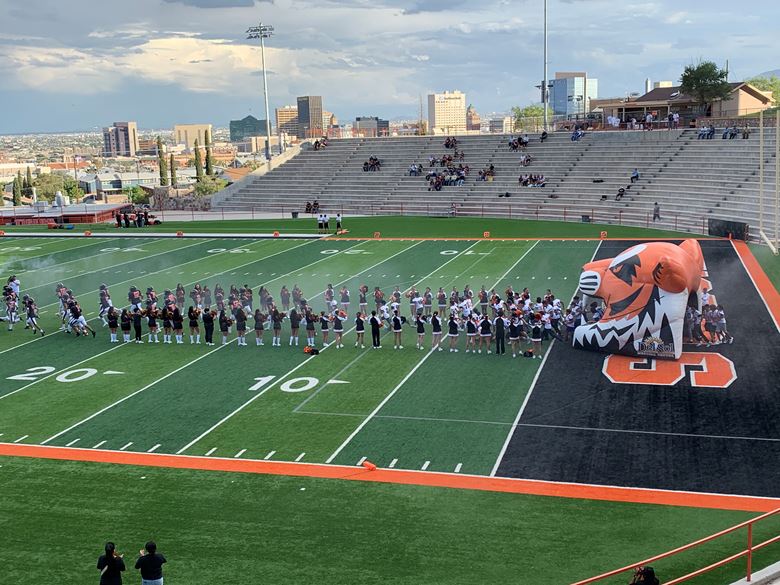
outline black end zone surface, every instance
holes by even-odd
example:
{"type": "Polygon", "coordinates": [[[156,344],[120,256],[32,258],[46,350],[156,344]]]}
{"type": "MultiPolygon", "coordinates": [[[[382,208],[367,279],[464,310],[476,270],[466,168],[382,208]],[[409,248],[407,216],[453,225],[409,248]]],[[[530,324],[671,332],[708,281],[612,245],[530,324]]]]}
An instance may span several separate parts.
{"type": "MultiPolygon", "coordinates": [[[[499,466],[498,476],[594,484],[780,497],[780,335],[730,242],[721,241],[700,242],[716,298],[724,306],[734,343],[710,348],[686,346],[684,351],[707,351],[720,353],[734,362],[738,378],[727,390],[691,387],[687,378],[675,386],[613,385],[601,372],[605,355],[571,348],[556,342],[499,466]]],[[[638,242],[624,241],[604,241],[595,258],[610,258],[638,242]]]]}

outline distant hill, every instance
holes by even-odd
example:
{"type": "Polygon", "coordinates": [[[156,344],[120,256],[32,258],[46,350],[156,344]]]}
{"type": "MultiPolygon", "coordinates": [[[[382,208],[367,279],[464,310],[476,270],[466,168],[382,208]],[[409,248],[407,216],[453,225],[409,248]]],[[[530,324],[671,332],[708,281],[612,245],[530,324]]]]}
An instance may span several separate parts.
{"type": "Polygon", "coordinates": [[[765,72],[758,75],[758,77],[770,77],[774,76],[776,77],[780,77],[780,69],[776,69],[774,70],[765,72]]]}

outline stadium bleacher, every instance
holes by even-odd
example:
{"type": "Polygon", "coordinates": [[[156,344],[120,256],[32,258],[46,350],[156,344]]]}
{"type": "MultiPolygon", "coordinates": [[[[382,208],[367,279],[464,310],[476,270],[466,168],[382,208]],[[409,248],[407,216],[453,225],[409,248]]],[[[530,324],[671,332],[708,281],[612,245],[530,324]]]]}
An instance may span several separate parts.
{"type": "MultiPolygon", "coordinates": [[[[349,215],[389,214],[447,215],[456,204],[457,214],[578,221],[587,216],[590,221],[609,224],[651,225],[653,204],[660,203],[662,220],[654,223],[658,227],[698,233],[705,231],[708,218],[742,221],[756,227],[759,213],[759,136],[755,128],[748,139],[723,140],[719,131],[712,140],[698,140],[695,128],[682,130],[590,132],[577,142],[571,142],[569,133],[554,133],[542,144],[535,133],[527,150],[534,162],[526,168],[519,163],[520,153],[509,149],[510,135],[458,136],[458,149],[465,152],[463,163],[471,168],[464,186],[444,186],[441,191],[430,191],[424,177],[409,176],[408,169],[413,162],[423,165],[423,175],[429,170],[428,157],[454,153],[443,146],[444,136],[332,140],[324,150],[305,149],[286,163],[261,177],[251,175],[214,201],[214,208],[229,211],[254,209],[260,211],[302,211],[306,201],[319,200],[321,210],[349,215]],[[548,182],[544,188],[520,187],[517,178],[523,174],[543,174],[548,182]],[[363,172],[363,162],[373,155],[383,161],[381,172],[363,172]],[[491,182],[476,181],[479,170],[494,164],[497,174],[491,182]],[[630,186],[622,202],[614,201],[618,188],[630,186]],[[630,174],[637,167],[642,178],[631,186],[630,174]]],[[[773,215],[775,131],[766,129],[764,214],[773,215]]]]}

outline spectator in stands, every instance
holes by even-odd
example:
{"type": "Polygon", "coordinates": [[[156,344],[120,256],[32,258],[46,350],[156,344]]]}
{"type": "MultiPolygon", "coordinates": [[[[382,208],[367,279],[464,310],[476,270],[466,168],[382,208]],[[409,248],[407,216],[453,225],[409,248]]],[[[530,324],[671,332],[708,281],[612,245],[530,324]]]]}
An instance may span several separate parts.
{"type": "MultiPolygon", "coordinates": [[[[615,201],[620,201],[624,197],[626,192],[625,188],[621,187],[622,188],[619,188],[617,193],[615,197],[615,201]]],[[[607,197],[603,197],[604,200],[607,197]]]]}
{"type": "Polygon", "coordinates": [[[583,137],[585,133],[578,126],[573,132],[571,136],[571,141],[574,142],[578,141],[583,137]]]}
{"type": "Polygon", "coordinates": [[[746,124],[742,132],[742,139],[749,139],[750,135],[750,130],[747,124],[746,124]]]}
{"type": "Polygon", "coordinates": [[[311,202],[307,201],[306,200],[305,207],[305,213],[308,214],[312,213],[312,206],[311,202]]]}
{"type": "Polygon", "coordinates": [[[658,202],[655,202],[653,209],[653,218],[652,218],[654,222],[657,220],[661,220],[660,211],[660,206],[658,202]]]}
{"type": "Polygon", "coordinates": [[[419,169],[417,164],[414,163],[409,166],[408,173],[409,171],[409,176],[418,176],[421,174],[421,170],[419,169]]]}
{"type": "Polygon", "coordinates": [[[546,130],[542,132],[540,136],[540,142],[542,142],[542,143],[548,138],[548,134],[546,130]]]}
{"type": "Polygon", "coordinates": [[[630,181],[632,184],[636,182],[640,179],[640,174],[637,168],[635,168],[632,172],[630,177],[630,181]]]}
{"type": "Polygon", "coordinates": [[[652,130],[653,120],[654,118],[652,113],[648,112],[645,117],[645,130],[651,131],[652,130]]]}
{"type": "Polygon", "coordinates": [[[714,124],[709,127],[706,137],[708,139],[713,139],[714,137],[715,132],[715,128],[714,124]]]}
{"type": "Polygon", "coordinates": [[[728,135],[728,139],[734,139],[739,133],[739,132],[735,123],[732,127],[724,129],[723,138],[725,140],[728,135]]]}
{"type": "Polygon", "coordinates": [[[316,198],[312,205],[312,209],[313,213],[318,213],[319,211],[319,202],[316,198]]]}
{"type": "Polygon", "coordinates": [[[145,548],[140,550],[140,555],[135,564],[135,568],[141,571],[142,585],[163,585],[162,565],[168,561],[161,553],[157,553],[156,542],[150,541],[145,544],[145,548]]]}
{"type": "Polygon", "coordinates": [[[679,112],[674,112],[673,115],[673,125],[674,129],[678,129],[679,128],[680,116],[679,112]]]}
{"type": "Polygon", "coordinates": [[[674,119],[674,114],[670,111],[667,116],[667,127],[669,131],[671,131],[673,127],[674,119]]]}

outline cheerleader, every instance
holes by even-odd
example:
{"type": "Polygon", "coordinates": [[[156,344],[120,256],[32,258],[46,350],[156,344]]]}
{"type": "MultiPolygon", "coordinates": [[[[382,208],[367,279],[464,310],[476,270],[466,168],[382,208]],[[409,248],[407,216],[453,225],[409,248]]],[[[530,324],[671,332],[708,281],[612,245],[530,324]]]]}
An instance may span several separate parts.
{"type": "Polygon", "coordinates": [[[465,322],[467,336],[466,349],[466,353],[476,353],[476,344],[478,325],[477,317],[475,316],[465,322]]]}
{"type": "Polygon", "coordinates": [[[247,315],[241,307],[238,307],[235,312],[234,315],[237,330],[238,346],[248,346],[245,339],[247,326],[247,315]]]}
{"type": "Polygon", "coordinates": [[[542,359],[542,325],[539,314],[534,315],[534,320],[531,325],[531,340],[533,344],[533,358],[537,358],[542,359]]]}
{"type": "MultiPolygon", "coordinates": [[[[290,308],[290,301],[291,295],[286,285],[283,285],[280,291],[280,300],[282,307],[283,311],[287,312],[290,308]]],[[[262,298],[261,300],[261,306],[263,303],[262,298]]]]}
{"type": "Polygon", "coordinates": [[[161,315],[163,323],[163,329],[164,333],[163,338],[163,343],[168,344],[172,343],[171,332],[172,334],[172,311],[168,305],[165,305],[162,310],[161,315]]]}
{"type": "Polygon", "coordinates": [[[128,294],[128,301],[130,305],[131,311],[135,312],[136,309],[141,310],[142,301],[140,291],[136,286],[130,286],[128,294]]]}
{"type": "Polygon", "coordinates": [[[120,317],[120,323],[121,329],[123,336],[123,342],[128,344],[131,340],[130,333],[132,323],[132,319],[127,309],[122,309],[120,317]]]}
{"type": "Polygon", "coordinates": [[[218,311],[224,311],[224,291],[220,284],[215,285],[214,295],[215,303],[218,311]]]}
{"type": "Polygon", "coordinates": [[[484,315],[480,317],[479,326],[479,343],[477,353],[482,353],[482,347],[485,346],[486,353],[490,353],[490,344],[492,340],[492,334],[491,321],[484,315]]]}
{"type": "Polygon", "coordinates": [[[368,287],[364,284],[359,287],[358,293],[359,291],[359,314],[365,315],[367,312],[367,299],[368,287]]]}
{"type": "Polygon", "coordinates": [[[341,307],[343,312],[348,313],[350,302],[350,293],[347,287],[345,286],[340,289],[340,299],[341,307]]]}
{"type": "Polygon", "coordinates": [[[176,341],[177,344],[183,344],[183,317],[178,306],[174,305],[174,307],[171,316],[172,326],[176,341]]]}
{"type": "Polygon", "coordinates": [[[307,337],[307,344],[310,348],[315,346],[316,329],[316,325],[318,320],[318,316],[313,314],[311,311],[307,311],[304,316],[305,320],[305,326],[307,337]]]}
{"type": "Polygon", "coordinates": [[[231,325],[231,321],[228,317],[224,309],[219,312],[218,321],[222,338],[222,346],[227,344],[229,330],[231,325]]]}
{"type": "Polygon", "coordinates": [[[449,352],[458,352],[457,346],[459,334],[459,326],[458,321],[455,315],[451,314],[449,318],[448,325],[448,335],[450,343],[449,346],[449,352]]]}
{"type": "Polygon", "coordinates": [[[205,310],[202,319],[203,321],[205,337],[205,341],[207,346],[212,346],[215,344],[213,342],[214,324],[216,313],[215,311],[205,310]]]}
{"type": "Polygon", "coordinates": [[[203,301],[203,305],[207,312],[209,311],[212,303],[212,294],[210,288],[206,285],[203,289],[202,293],[203,301]]]}
{"type": "Polygon", "coordinates": [[[417,340],[416,347],[420,350],[424,349],[423,342],[424,344],[425,330],[425,318],[421,315],[415,315],[415,321],[417,333],[417,340]]]}
{"type": "Polygon", "coordinates": [[[334,299],[335,293],[332,284],[328,284],[324,293],[324,298],[327,311],[331,311],[332,307],[331,305],[334,299]]]}
{"type": "Polygon", "coordinates": [[[443,316],[445,314],[447,307],[447,296],[443,288],[440,286],[436,295],[439,314],[443,316]]]}
{"type": "Polygon", "coordinates": [[[275,307],[271,314],[273,334],[273,339],[272,346],[277,347],[281,347],[281,336],[282,322],[285,316],[285,313],[280,313],[275,307]]]}
{"type": "Polygon", "coordinates": [[[13,331],[13,324],[19,320],[18,315],[18,311],[17,309],[18,305],[15,293],[9,290],[5,298],[6,308],[6,319],[8,323],[8,331],[13,331]]]}
{"type": "Polygon", "coordinates": [[[149,309],[156,307],[158,299],[156,293],[152,287],[148,287],[146,293],[146,308],[149,309]]]}
{"type": "Polygon", "coordinates": [[[319,322],[320,322],[323,341],[323,346],[325,347],[329,345],[329,333],[330,319],[325,311],[321,311],[319,317],[319,322]]]}
{"type": "Polygon", "coordinates": [[[394,337],[394,349],[403,349],[402,342],[402,321],[397,309],[394,309],[391,321],[391,325],[394,337]]]}
{"type": "Polygon", "coordinates": [[[294,307],[289,314],[291,333],[289,341],[289,346],[298,346],[299,329],[300,325],[301,319],[300,315],[294,307]]]}
{"type": "Polygon", "coordinates": [[[159,311],[154,306],[146,310],[147,317],[148,329],[148,343],[159,343],[158,334],[159,331],[158,322],[160,315],[159,311]]]}
{"type": "Polygon", "coordinates": [[[356,339],[355,346],[356,348],[359,344],[361,349],[365,349],[364,341],[365,327],[365,313],[358,312],[356,316],[355,323],[356,339]]]}
{"type": "Polygon", "coordinates": [[[385,305],[384,293],[379,287],[375,287],[374,292],[374,299],[376,307],[376,313],[380,312],[381,307],[385,305]]]}
{"type": "Polygon", "coordinates": [[[200,311],[198,308],[191,305],[188,309],[188,315],[190,335],[190,344],[200,344],[200,336],[199,319],[200,311]]]}
{"type": "Polygon", "coordinates": [[[432,312],[433,294],[430,287],[426,287],[425,291],[423,295],[424,307],[424,314],[426,317],[430,317],[432,312]]]}
{"type": "Polygon", "coordinates": [[[119,315],[114,307],[110,307],[108,311],[106,316],[109,329],[110,333],[110,343],[118,343],[119,341],[117,337],[117,331],[119,324],[119,315]]]}
{"type": "Polygon", "coordinates": [[[522,323],[518,315],[516,313],[509,322],[509,339],[512,352],[512,357],[516,358],[519,351],[520,330],[522,323]]]}
{"type": "Polygon", "coordinates": [[[303,299],[303,294],[301,289],[295,284],[292,291],[292,296],[293,306],[300,307],[301,300],[303,299]]]}
{"type": "Polygon", "coordinates": [[[489,295],[483,284],[478,294],[478,298],[480,307],[481,314],[487,314],[488,307],[489,303],[489,295]]]}
{"type": "Polygon", "coordinates": [[[564,315],[563,319],[565,328],[565,340],[567,343],[571,343],[573,339],[574,333],[576,326],[576,317],[574,313],[571,308],[567,308],[564,315]]]}
{"type": "Polygon", "coordinates": [[[244,285],[245,298],[246,302],[245,307],[245,311],[247,316],[252,314],[253,300],[253,292],[251,288],[248,284],[244,285]]]}
{"type": "Polygon", "coordinates": [[[434,311],[431,318],[432,334],[432,350],[436,349],[439,351],[444,351],[441,347],[442,326],[438,311],[434,311]]]}
{"type": "Polygon", "coordinates": [[[98,316],[102,321],[104,327],[108,325],[108,322],[106,318],[108,312],[112,305],[111,298],[108,289],[107,285],[101,284],[99,288],[99,312],[98,316]]]}
{"type": "Polygon", "coordinates": [[[137,308],[133,309],[132,319],[133,327],[135,338],[134,340],[136,344],[143,344],[142,337],[142,318],[143,314],[141,310],[137,308]]]}
{"type": "Polygon", "coordinates": [[[186,295],[183,285],[179,283],[176,288],[175,293],[176,304],[180,311],[182,310],[185,303],[186,295]]]}
{"type": "Polygon", "coordinates": [[[256,335],[256,346],[263,346],[263,333],[264,331],[266,318],[264,314],[261,313],[260,308],[257,308],[253,314],[255,337],[256,335]]]}
{"type": "Polygon", "coordinates": [[[505,353],[505,346],[506,328],[509,323],[504,317],[503,311],[499,311],[493,323],[495,334],[496,349],[495,350],[496,355],[500,355],[505,353]]]}
{"type": "Polygon", "coordinates": [[[333,326],[335,337],[335,346],[337,349],[345,347],[343,346],[342,339],[344,328],[343,324],[346,319],[346,314],[342,312],[336,312],[334,315],[333,326]]]}
{"type": "Polygon", "coordinates": [[[419,307],[420,315],[422,312],[423,302],[418,292],[413,285],[410,290],[405,295],[409,302],[409,311],[410,319],[414,319],[417,314],[417,301],[419,298],[419,307]]]}
{"type": "Polygon", "coordinates": [[[382,322],[381,318],[377,315],[376,311],[372,311],[371,316],[369,320],[371,326],[372,342],[372,349],[381,349],[381,339],[380,334],[382,326],[382,322]]]}
{"type": "Polygon", "coordinates": [[[39,332],[42,336],[45,335],[45,331],[38,325],[37,319],[39,318],[37,308],[34,299],[25,295],[27,297],[26,306],[26,321],[27,327],[32,328],[33,335],[39,332]]]}
{"type": "Polygon", "coordinates": [[[399,286],[394,286],[394,290],[391,294],[391,301],[400,305],[402,294],[399,286]]]}

